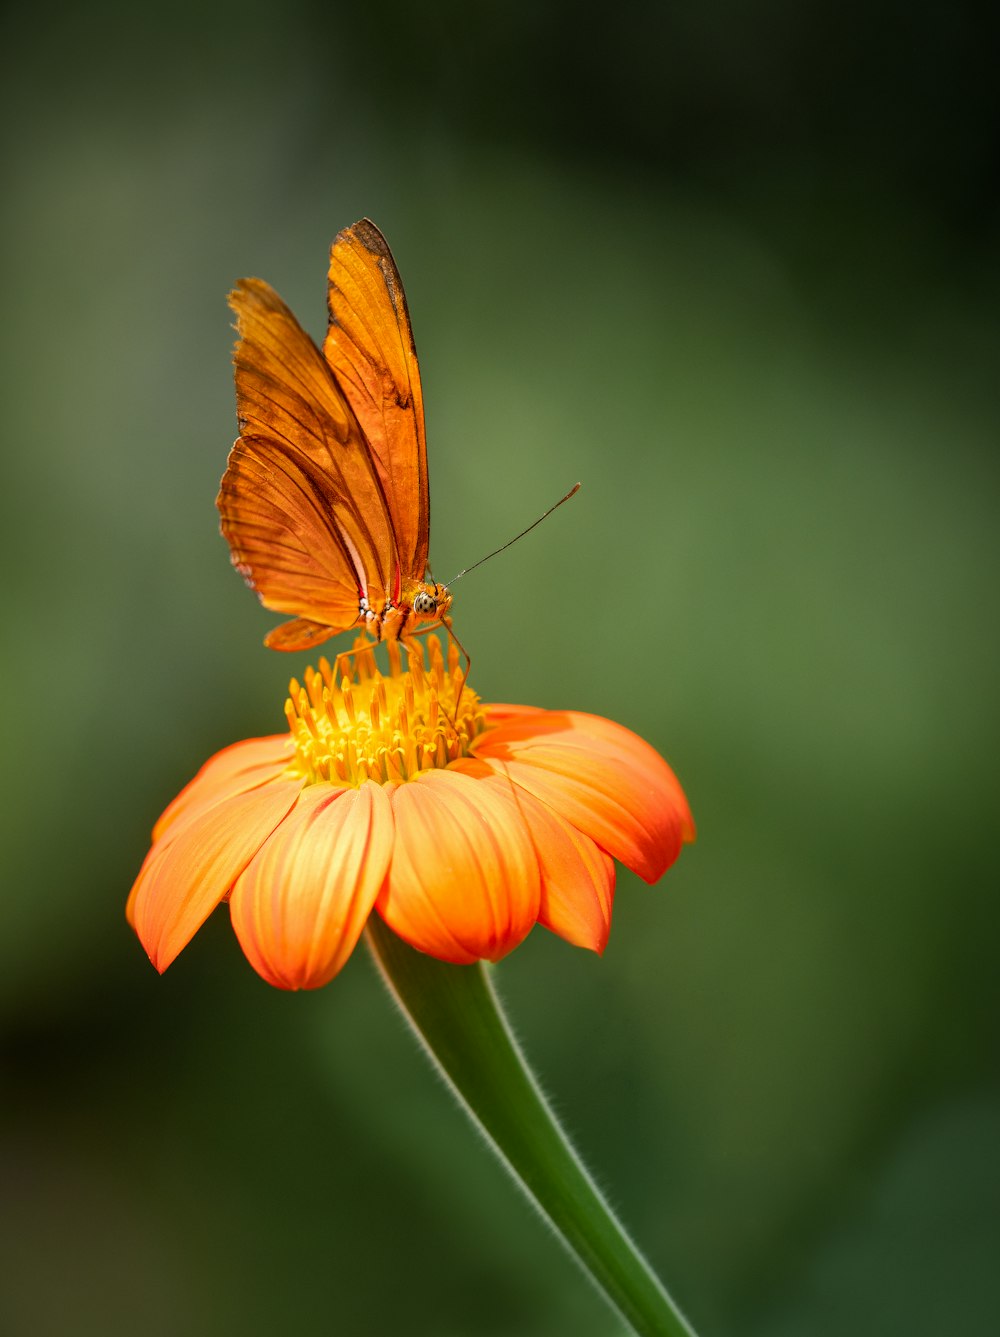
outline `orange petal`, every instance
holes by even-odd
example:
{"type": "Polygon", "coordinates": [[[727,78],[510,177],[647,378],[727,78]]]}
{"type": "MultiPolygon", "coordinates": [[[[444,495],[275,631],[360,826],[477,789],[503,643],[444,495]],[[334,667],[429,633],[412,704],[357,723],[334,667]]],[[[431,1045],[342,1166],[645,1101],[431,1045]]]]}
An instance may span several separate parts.
{"type": "Polygon", "coordinates": [[[643,739],[625,727],[605,718],[580,712],[540,710],[536,707],[508,706],[486,708],[488,733],[477,741],[476,750],[480,751],[480,743],[484,741],[486,749],[499,754],[506,749],[514,752],[549,741],[614,754],[633,767],[648,768],[655,781],[668,783],[686,819],[686,839],[694,839],[694,828],[682,789],[671,769],[657,751],[643,739]]]}
{"type": "Polygon", "coordinates": [[[154,845],[141,869],[129,897],[128,915],[155,968],[165,970],[225,895],[261,845],[292,808],[301,789],[301,781],[276,780],[210,805],[197,805],[190,814],[175,821],[166,837],[154,845]]]}
{"type": "Polygon", "coordinates": [[[326,984],[343,966],[359,938],[383,882],[392,849],[392,809],[382,786],[369,781],[358,789],[340,790],[322,783],[306,788],[297,805],[258,852],[234,886],[230,901],[231,920],[244,952],[258,973],[271,984],[286,989],[314,988],[326,984]]]}
{"type": "Polygon", "coordinates": [[[610,931],[615,882],[614,862],[604,851],[550,808],[521,792],[520,806],[530,829],[538,857],[542,877],[539,916],[540,923],[573,944],[603,953],[610,931]]]}
{"type": "Polygon", "coordinates": [[[504,703],[483,703],[482,707],[486,720],[488,728],[492,728],[504,723],[521,721],[530,716],[536,717],[551,713],[540,707],[527,706],[504,703]]]}
{"type": "Polygon", "coordinates": [[[398,786],[391,795],[396,831],[392,864],[377,907],[391,929],[416,948],[443,960],[465,964],[480,959],[498,960],[525,937],[537,919],[540,891],[538,862],[526,823],[509,789],[450,769],[422,772],[414,781],[398,786]]]}
{"type": "Polygon", "coordinates": [[[694,838],[694,828],[687,802],[673,772],[655,750],[626,728],[597,717],[570,712],[543,712],[541,717],[531,712],[513,715],[477,739],[475,753],[555,811],[647,881],[656,881],[677,857],[682,841],[694,838]]]}
{"type": "Polygon", "coordinates": [[[285,734],[241,741],[225,748],[211,757],[164,811],[154,827],[153,840],[158,841],[176,819],[190,812],[193,807],[213,802],[256,787],[264,781],[281,773],[291,758],[293,746],[289,734],[285,734]]]}
{"type": "Polygon", "coordinates": [[[224,800],[259,787],[284,775],[289,758],[291,745],[288,734],[242,741],[213,755],[167,807],[154,826],[152,847],[132,888],[126,904],[126,919],[134,926],[134,906],[144,870],[155,854],[160,857],[164,843],[170,840],[192,820],[224,800]]]}
{"type": "Polygon", "coordinates": [[[451,771],[478,776],[480,785],[497,786],[513,797],[529,831],[539,863],[541,882],[538,922],[576,945],[602,953],[609,935],[615,882],[614,861],[595,842],[572,826],[547,805],[535,799],[522,789],[514,790],[508,777],[491,771],[487,764],[477,758],[454,762],[451,771]]]}

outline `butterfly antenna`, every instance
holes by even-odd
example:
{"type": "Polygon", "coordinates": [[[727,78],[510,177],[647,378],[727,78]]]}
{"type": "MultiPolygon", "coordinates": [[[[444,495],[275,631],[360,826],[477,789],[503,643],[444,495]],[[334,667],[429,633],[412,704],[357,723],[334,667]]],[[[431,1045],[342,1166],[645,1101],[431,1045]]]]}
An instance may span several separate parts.
{"type": "Polygon", "coordinates": [[[450,588],[458,579],[508,548],[532,530],[564,503],[574,496],[580,489],[581,483],[577,482],[566,494],[525,529],[511,539],[489,554],[480,559],[469,567],[462,570],[451,580],[446,583],[446,588],[450,588]]]}

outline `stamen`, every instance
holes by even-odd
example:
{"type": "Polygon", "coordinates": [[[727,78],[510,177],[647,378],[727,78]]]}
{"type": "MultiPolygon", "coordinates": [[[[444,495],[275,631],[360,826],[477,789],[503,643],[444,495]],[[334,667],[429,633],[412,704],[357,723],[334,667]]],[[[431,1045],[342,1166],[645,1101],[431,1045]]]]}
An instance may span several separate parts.
{"type": "Polygon", "coordinates": [[[323,684],[321,675],[315,672],[311,666],[306,668],[305,677],[305,683],[313,709],[319,709],[321,705],[323,684]]]}
{"type": "Polygon", "coordinates": [[[457,652],[448,647],[447,661],[437,638],[429,643],[430,671],[420,643],[406,642],[406,670],[399,642],[388,642],[389,674],[381,675],[369,644],[359,641],[352,651],[339,657],[333,667],[325,657],[319,660],[318,670],[306,669],[303,684],[292,678],[284,709],[296,754],[291,767],[310,784],[323,781],[358,786],[370,778],[379,783],[404,784],[424,770],[443,766],[468,753],[471,743],[486,727],[477,696],[465,686],[457,652]],[[348,670],[337,682],[337,674],[343,666],[348,670]]]}
{"type": "Polygon", "coordinates": [[[357,720],[353,695],[349,679],[346,677],[342,680],[341,687],[341,697],[350,725],[354,726],[357,720]]]}

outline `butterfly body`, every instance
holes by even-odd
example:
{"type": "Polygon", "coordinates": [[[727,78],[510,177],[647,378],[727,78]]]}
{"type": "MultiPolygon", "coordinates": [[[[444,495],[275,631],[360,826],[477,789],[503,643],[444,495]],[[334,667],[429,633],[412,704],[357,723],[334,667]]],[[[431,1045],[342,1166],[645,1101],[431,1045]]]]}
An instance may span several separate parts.
{"type": "Polygon", "coordinates": [[[447,614],[453,598],[444,585],[434,582],[407,581],[396,598],[387,599],[380,609],[373,608],[365,595],[359,601],[359,619],[376,641],[402,639],[411,634],[423,623],[447,625],[447,614]]]}
{"type": "Polygon", "coordinates": [[[307,650],[341,631],[361,627],[376,640],[406,639],[422,626],[447,623],[452,596],[444,586],[425,579],[429,544],[429,493],[420,377],[403,287],[388,245],[373,223],[363,220],[338,234],[331,250],[328,287],[329,326],[321,351],[270,286],[257,278],[242,280],[230,297],[239,335],[234,356],[239,437],[230,454],[217,503],[233,563],[267,608],[294,615],[264,638],[270,649],[307,650]]]}

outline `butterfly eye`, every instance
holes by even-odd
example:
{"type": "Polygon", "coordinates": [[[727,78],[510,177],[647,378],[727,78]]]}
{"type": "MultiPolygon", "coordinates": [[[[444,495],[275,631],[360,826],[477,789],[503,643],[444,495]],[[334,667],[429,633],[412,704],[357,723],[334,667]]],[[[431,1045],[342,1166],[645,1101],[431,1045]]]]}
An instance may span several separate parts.
{"type": "Polygon", "coordinates": [[[431,614],[435,612],[437,607],[437,601],[435,597],[422,590],[416,595],[413,605],[414,612],[421,614],[431,614]]]}

